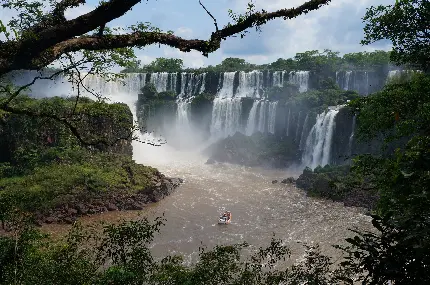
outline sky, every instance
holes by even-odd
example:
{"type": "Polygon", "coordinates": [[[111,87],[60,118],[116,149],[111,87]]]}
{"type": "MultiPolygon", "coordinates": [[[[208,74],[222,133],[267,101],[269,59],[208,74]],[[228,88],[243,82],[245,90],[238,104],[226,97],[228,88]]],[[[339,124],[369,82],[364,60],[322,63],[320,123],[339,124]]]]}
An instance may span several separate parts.
{"type": "MultiPolygon", "coordinates": [[[[211,54],[207,58],[195,51],[184,53],[170,47],[153,45],[140,50],[136,50],[136,54],[143,64],[149,63],[157,57],[168,57],[183,58],[185,67],[200,67],[217,64],[227,57],[236,57],[243,58],[251,63],[260,64],[272,62],[279,58],[292,58],[296,53],[311,50],[319,50],[330,49],[334,51],[338,51],[342,54],[361,51],[370,51],[378,49],[389,50],[391,46],[389,42],[385,41],[378,42],[368,46],[361,46],[360,41],[363,37],[363,27],[362,18],[369,6],[394,4],[394,0],[334,0],[329,5],[292,20],[275,20],[270,22],[262,27],[262,32],[250,31],[245,38],[230,38],[222,42],[221,49],[211,54]]],[[[123,16],[111,22],[109,27],[125,27],[140,22],[148,22],[164,31],[171,30],[177,35],[189,39],[208,39],[215,28],[212,20],[201,7],[198,0],[144,0],[123,16]]],[[[231,20],[228,15],[229,8],[238,13],[244,12],[250,0],[202,0],[202,2],[217,20],[221,28],[231,20]]],[[[306,0],[254,0],[257,9],[264,9],[270,12],[282,8],[290,8],[303,4],[306,0]]],[[[88,12],[97,6],[98,0],[87,0],[85,5],[66,11],[66,18],[70,19],[88,12]]],[[[0,11],[0,19],[5,22],[11,14],[5,11],[0,11]]]]}

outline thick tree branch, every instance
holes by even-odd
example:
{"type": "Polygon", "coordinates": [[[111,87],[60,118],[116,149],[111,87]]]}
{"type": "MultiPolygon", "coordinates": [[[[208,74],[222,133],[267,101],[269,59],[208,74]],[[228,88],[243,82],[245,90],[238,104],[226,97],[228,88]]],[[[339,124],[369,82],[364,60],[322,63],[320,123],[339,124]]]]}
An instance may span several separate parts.
{"type": "Polygon", "coordinates": [[[73,8],[86,3],[86,0],[62,0],[61,2],[57,3],[52,13],[55,17],[64,17],[65,10],[66,10],[69,8],[73,8]]]}
{"type": "Polygon", "coordinates": [[[8,41],[0,44],[0,76],[10,71],[24,68],[27,62],[36,59],[45,51],[55,45],[62,42],[87,33],[96,29],[102,25],[122,16],[134,6],[142,0],[111,0],[102,4],[94,10],[75,19],[71,20],[52,26],[47,26],[46,28],[34,35],[30,35],[21,40],[16,41],[8,41]]]}
{"type": "MultiPolygon", "coordinates": [[[[246,17],[243,21],[227,26],[220,30],[213,32],[209,40],[188,40],[169,34],[153,32],[137,32],[126,35],[92,37],[83,35],[123,15],[141,0],[111,0],[92,11],[75,19],[48,28],[39,33],[37,37],[33,37],[20,41],[11,41],[0,44],[0,76],[13,70],[43,67],[60,57],[62,53],[83,50],[99,50],[126,47],[143,47],[155,43],[164,44],[186,52],[193,50],[200,51],[206,56],[220,48],[221,41],[229,37],[242,32],[249,28],[261,26],[267,22],[276,18],[292,19],[302,14],[306,14],[311,11],[319,9],[322,5],[326,5],[332,0],[311,0],[295,8],[283,9],[273,12],[256,12],[246,17]]],[[[80,0],[70,0],[66,3],[76,3],[80,0]]]]}

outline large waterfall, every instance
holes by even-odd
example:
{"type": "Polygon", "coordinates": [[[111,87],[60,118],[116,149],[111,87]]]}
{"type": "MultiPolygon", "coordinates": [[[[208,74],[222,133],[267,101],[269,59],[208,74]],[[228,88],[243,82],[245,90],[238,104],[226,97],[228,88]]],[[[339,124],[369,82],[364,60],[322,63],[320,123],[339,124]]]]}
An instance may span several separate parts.
{"type": "Polygon", "coordinates": [[[307,166],[313,169],[319,165],[324,166],[331,163],[330,158],[331,151],[333,132],[335,127],[335,123],[334,119],[339,110],[343,106],[337,106],[335,107],[331,107],[326,111],[318,115],[315,125],[312,128],[308,136],[306,141],[306,145],[305,149],[303,153],[302,160],[303,166],[307,166]]]}

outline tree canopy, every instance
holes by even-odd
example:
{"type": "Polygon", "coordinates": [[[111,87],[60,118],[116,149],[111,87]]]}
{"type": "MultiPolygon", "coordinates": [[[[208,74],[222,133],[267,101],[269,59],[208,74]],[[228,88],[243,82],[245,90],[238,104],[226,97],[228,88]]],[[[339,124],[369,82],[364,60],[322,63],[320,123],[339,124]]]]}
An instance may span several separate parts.
{"type": "Polygon", "coordinates": [[[398,64],[407,64],[414,65],[421,69],[428,71],[430,67],[430,3],[426,0],[397,0],[394,5],[370,7],[363,19],[365,23],[365,37],[362,43],[369,44],[383,39],[390,40],[393,44],[393,51],[391,55],[391,59],[398,64]]]}

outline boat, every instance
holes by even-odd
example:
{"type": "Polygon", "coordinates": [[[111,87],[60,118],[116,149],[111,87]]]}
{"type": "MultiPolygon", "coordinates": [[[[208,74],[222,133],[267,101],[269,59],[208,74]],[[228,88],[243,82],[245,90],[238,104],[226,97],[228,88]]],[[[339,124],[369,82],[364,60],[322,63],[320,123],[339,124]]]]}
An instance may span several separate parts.
{"type": "Polygon", "coordinates": [[[218,224],[230,224],[232,216],[230,211],[225,211],[219,218],[218,224]]]}

